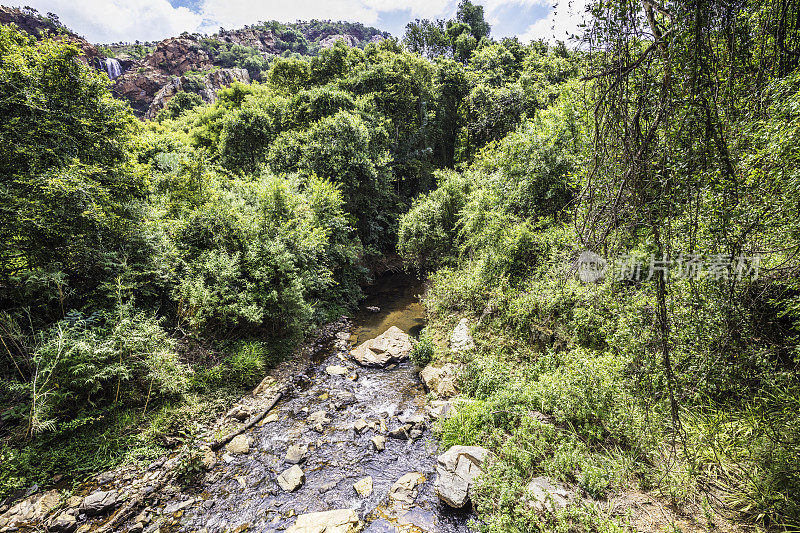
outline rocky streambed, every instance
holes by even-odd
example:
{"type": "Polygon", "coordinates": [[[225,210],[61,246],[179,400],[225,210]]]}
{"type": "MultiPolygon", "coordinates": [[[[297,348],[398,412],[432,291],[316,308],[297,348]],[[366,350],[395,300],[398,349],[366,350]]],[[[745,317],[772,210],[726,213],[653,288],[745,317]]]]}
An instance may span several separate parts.
{"type": "MultiPolygon", "coordinates": [[[[46,529],[63,533],[97,531],[165,532],[170,531],[239,532],[243,531],[342,532],[438,531],[443,533],[469,531],[468,482],[477,474],[484,455],[482,449],[456,447],[443,455],[431,432],[432,425],[452,407],[447,401],[431,401],[414,365],[407,360],[411,345],[407,332],[423,324],[422,307],[407,285],[398,284],[376,298],[368,298],[354,323],[344,318],[331,326],[305,354],[283,364],[217,422],[190,451],[202,458],[202,471],[196,484],[179,484],[177,474],[194,468],[187,450],[156,462],[145,469],[127,466],[97,477],[82,493],[65,502],[52,492],[31,496],[0,517],[0,529],[46,529]]],[[[451,389],[449,370],[431,371],[423,374],[430,387],[451,389]]]]}

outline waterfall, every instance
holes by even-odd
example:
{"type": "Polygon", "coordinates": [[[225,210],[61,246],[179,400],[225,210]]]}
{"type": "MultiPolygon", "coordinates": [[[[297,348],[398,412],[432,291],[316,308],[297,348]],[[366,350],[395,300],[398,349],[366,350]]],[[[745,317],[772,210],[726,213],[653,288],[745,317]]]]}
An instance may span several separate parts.
{"type": "Polygon", "coordinates": [[[103,60],[105,69],[110,79],[113,80],[121,75],[122,71],[121,66],[118,60],[114,58],[107,58],[103,60]]]}

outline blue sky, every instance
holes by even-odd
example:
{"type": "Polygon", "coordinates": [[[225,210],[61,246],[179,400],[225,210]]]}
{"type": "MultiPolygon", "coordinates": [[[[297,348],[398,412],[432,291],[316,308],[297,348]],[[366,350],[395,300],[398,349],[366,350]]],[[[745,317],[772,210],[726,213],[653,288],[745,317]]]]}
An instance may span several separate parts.
{"type": "MultiPolygon", "coordinates": [[[[183,31],[213,33],[221,26],[230,29],[263,20],[277,20],[289,22],[314,18],[362,22],[401,37],[407,22],[416,18],[452,18],[458,5],[456,0],[186,0],[26,0],[25,4],[35,8],[43,13],[52,12],[58,14],[63,23],[92,42],[103,43],[140,40],[145,41],[158,40],[179,34],[183,31]]],[[[486,16],[492,26],[492,37],[518,36],[526,41],[534,38],[563,39],[582,21],[587,0],[472,0],[476,3],[484,5],[486,16]]]]}

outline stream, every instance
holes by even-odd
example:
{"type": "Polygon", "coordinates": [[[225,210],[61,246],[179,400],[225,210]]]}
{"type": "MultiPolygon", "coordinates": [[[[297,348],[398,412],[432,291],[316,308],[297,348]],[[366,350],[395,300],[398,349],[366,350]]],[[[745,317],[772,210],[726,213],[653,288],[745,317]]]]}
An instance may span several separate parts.
{"type": "Polygon", "coordinates": [[[169,531],[281,531],[292,525],[300,514],[339,509],[356,509],[368,532],[410,531],[467,532],[470,513],[453,510],[439,502],[434,490],[436,457],[440,452],[428,424],[421,437],[412,441],[386,437],[385,451],[377,451],[370,438],[401,425],[401,420],[425,414],[426,394],[411,362],[407,361],[386,369],[361,368],[347,355],[350,348],[395,326],[415,336],[424,324],[424,309],[417,295],[424,289],[417,279],[401,274],[393,274],[382,278],[372,287],[353,318],[350,339],[344,332],[304,362],[292,361],[277,369],[277,378],[294,371],[295,382],[302,384],[274,407],[265,421],[248,432],[251,443],[249,452],[236,455],[225,454],[193,494],[179,494],[171,503],[173,510],[190,497],[196,501],[182,510],[171,514],[177,517],[169,531]],[[300,464],[306,480],[295,492],[286,492],[276,483],[277,476],[292,465],[285,461],[286,450],[295,443],[308,447],[305,461],[300,464]],[[388,497],[390,488],[403,474],[419,472],[425,479],[413,504],[400,504],[388,497]],[[369,497],[361,497],[352,485],[366,476],[372,476],[373,490],[369,497]],[[308,421],[309,415],[324,412],[327,420],[320,425],[308,421]],[[346,367],[347,375],[331,375],[325,369],[332,366],[346,367]],[[372,425],[360,433],[353,426],[360,418],[372,425]],[[380,307],[380,311],[369,311],[367,307],[380,307]]]}

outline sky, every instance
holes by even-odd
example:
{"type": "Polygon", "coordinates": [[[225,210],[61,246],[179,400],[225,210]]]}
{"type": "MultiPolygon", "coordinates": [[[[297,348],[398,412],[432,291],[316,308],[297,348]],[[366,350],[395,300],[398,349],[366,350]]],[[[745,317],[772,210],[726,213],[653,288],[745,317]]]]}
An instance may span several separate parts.
{"type": "MultiPolygon", "coordinates": [[[[260,21],[275,20],[286,22],[316,18],[360,22],[401,37],[407,22],[417,18],[452,18],[457,8],[458,0],[27,0],[25,4],[44,14],[51,12],[58,15],[62,23],[91,42],[98,43],[154,41],[188,32],[214,33],[221,27],[233,29],[260,21]]],[[[477,4],[482,4],[494,38],[517,36],[526,42],[537,38],[566,40],[568,34],[577,32],[588,0],[472,0],[477,4]]]]}

